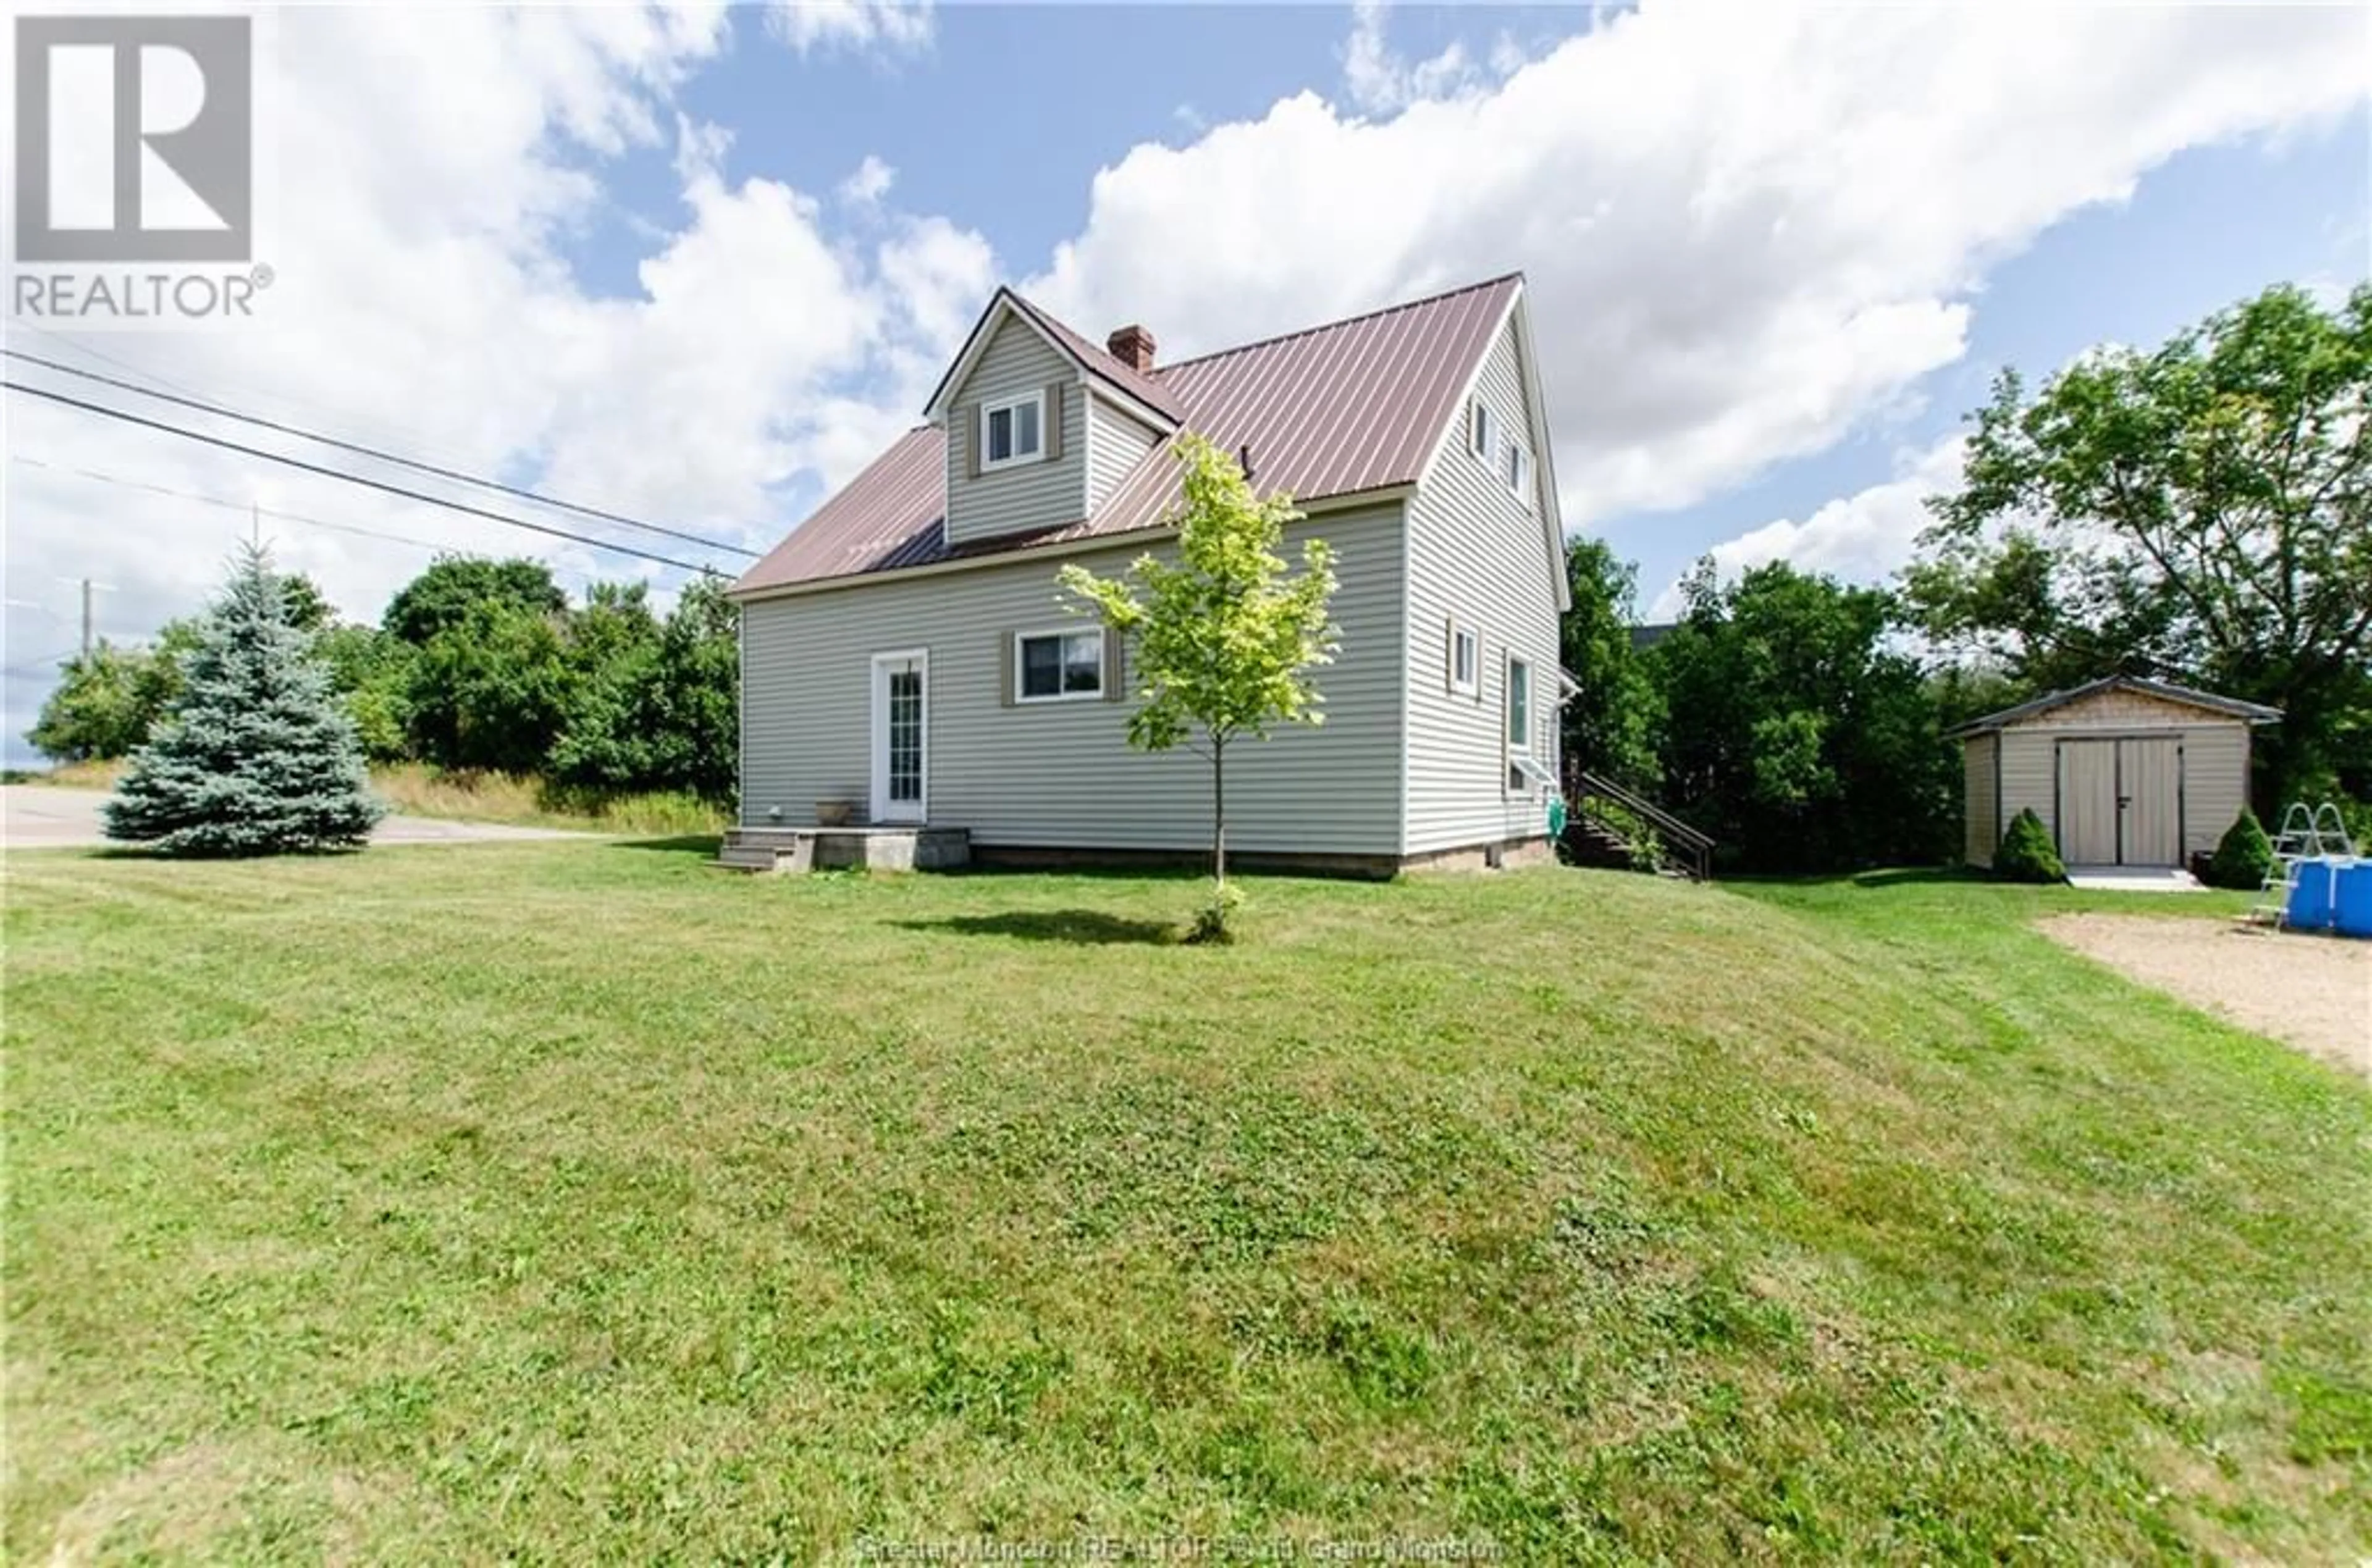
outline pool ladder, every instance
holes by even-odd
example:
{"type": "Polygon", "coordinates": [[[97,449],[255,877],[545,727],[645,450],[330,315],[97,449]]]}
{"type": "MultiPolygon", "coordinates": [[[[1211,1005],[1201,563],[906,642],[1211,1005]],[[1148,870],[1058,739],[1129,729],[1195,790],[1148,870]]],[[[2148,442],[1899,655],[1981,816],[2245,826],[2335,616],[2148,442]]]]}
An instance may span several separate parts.
{"type": "Polygon", "coordinates": [[[2354,859],[2357,852],[2337,805],[2330,800],[2312,807],[2302,801],[2289,804],[2273,844],[2274,862],[2262,889],[2267,899],[2251,907],[2244,918],[2253,923],[2264,923],[2278,931],[2284,927],[2302,863],[2330,857],[2354,859]]]}

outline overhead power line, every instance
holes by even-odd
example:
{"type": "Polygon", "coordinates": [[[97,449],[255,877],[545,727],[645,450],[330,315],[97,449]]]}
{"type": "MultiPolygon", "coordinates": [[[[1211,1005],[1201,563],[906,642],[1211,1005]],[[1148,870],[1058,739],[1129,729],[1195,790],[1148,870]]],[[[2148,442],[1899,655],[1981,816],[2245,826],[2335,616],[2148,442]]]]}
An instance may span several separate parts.
{"type": "Polygon", "coordinates": [[[30,331],[80,354],[111,364],[149,382],[164,386],[193,397],[202,395],[198,389],[88,343],[27,320],[10,322],[12,331],[30,331]]]}
{"type": "MultiPolygon", "coordinates": [[[[76,355],[106,363],[146,384],[162,386],[194,399],[214,399],[225,395],[187,382],[95,345],[87,335],[79,337],[61,332],[24,319],[8,323],[11,337],[19,331],[31,332],[76,355]]],[[[384,412],[365,417],[348,408],[331,403],[310,405],[348,429],[360,425],[365,435],[397,446],[405,441],[433,448],[436,440],[416,427],[390,420],[384,412]]],[[[227,386],[264,400],[265,403],[306,408],[275,390],[210,370],[213,386],[227,386]]]]}
{"type": "Polygon", "coordinates": [[[692,563],[492,511],[228,439],[13,380],[0,379],[0,387],[106,418],[166,434],[467,516],[696,574],[724,575],[711,565],[692,563]]]}
{"type": "Polygon", "coordinates": [[[232,420],[454,482],[476,486],[566,512],[722,552],[755,558],[758,551],[576,503],[309,430],[196,398],[180,395],[15,349],[0,350],[9,358],[213,416],[232,420]]]}
{"type": "Polygon", "coordinates": [[[200,504],[242,514],[255,513],[269,517],[436,552],[450,552],[456,547],[451,543],[435,541],[219,497],[87,469],[54,463],[22,454],[11,453],[9,461],[52,472],[200,504]]]}

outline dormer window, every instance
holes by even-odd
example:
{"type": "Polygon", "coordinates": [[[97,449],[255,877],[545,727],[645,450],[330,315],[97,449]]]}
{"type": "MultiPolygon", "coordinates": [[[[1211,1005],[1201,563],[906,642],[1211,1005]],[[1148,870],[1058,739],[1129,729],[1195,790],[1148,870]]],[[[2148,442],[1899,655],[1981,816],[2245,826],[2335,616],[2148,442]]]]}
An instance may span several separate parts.
{"type": "Polygon", "coordinates": [[[982,470],[988,470],[1040,460],[1043,458],[1044,395],[1041,391],[1006,401],[985,403],[981,410],[980,447],[982,470]]]}

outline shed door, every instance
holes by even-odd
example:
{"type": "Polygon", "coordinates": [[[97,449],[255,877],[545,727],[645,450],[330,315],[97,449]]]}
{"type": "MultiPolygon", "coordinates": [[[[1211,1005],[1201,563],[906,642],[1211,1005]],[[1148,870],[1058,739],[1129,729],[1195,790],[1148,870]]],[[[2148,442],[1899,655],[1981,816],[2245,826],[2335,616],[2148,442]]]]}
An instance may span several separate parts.
{"type": "Polygon", "coordinates": [[[2070,865],[2111,865],[2119,863],[2117,754],[2120,743],[2114,740],[2063,741],[2058,745],[2058,846],[2062,860],[2070,865]]]}
{"type": "Polygon", "coordinates": [[[2058,748],[2058,842],[2062,859],[2071,865],[2174,866],[2181,864],[2180,749],[2179,738],[2149,738],[2060,741],[2058,748]]]}
{"type": "Polygon", "coordinates": [[[2169,738],[2120,740],[2119,766],[2123,830],[2121,864],[2169,867],[2180,865],[2180,747],[2178,739],[2169,738]]]}

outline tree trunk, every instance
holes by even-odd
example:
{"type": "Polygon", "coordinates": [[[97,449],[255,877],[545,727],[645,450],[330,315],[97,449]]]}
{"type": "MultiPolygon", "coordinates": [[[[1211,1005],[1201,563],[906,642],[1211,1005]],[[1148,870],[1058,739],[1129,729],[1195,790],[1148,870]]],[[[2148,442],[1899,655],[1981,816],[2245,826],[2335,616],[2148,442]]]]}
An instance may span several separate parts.
{"type": "Polygon", "coordinates": [[[1214,865],[1215,885],[1224,889],[1226,877],[1224,779],[1224,738],[1215,734],[1212,738],[1214,771],[1214,865]]]}

